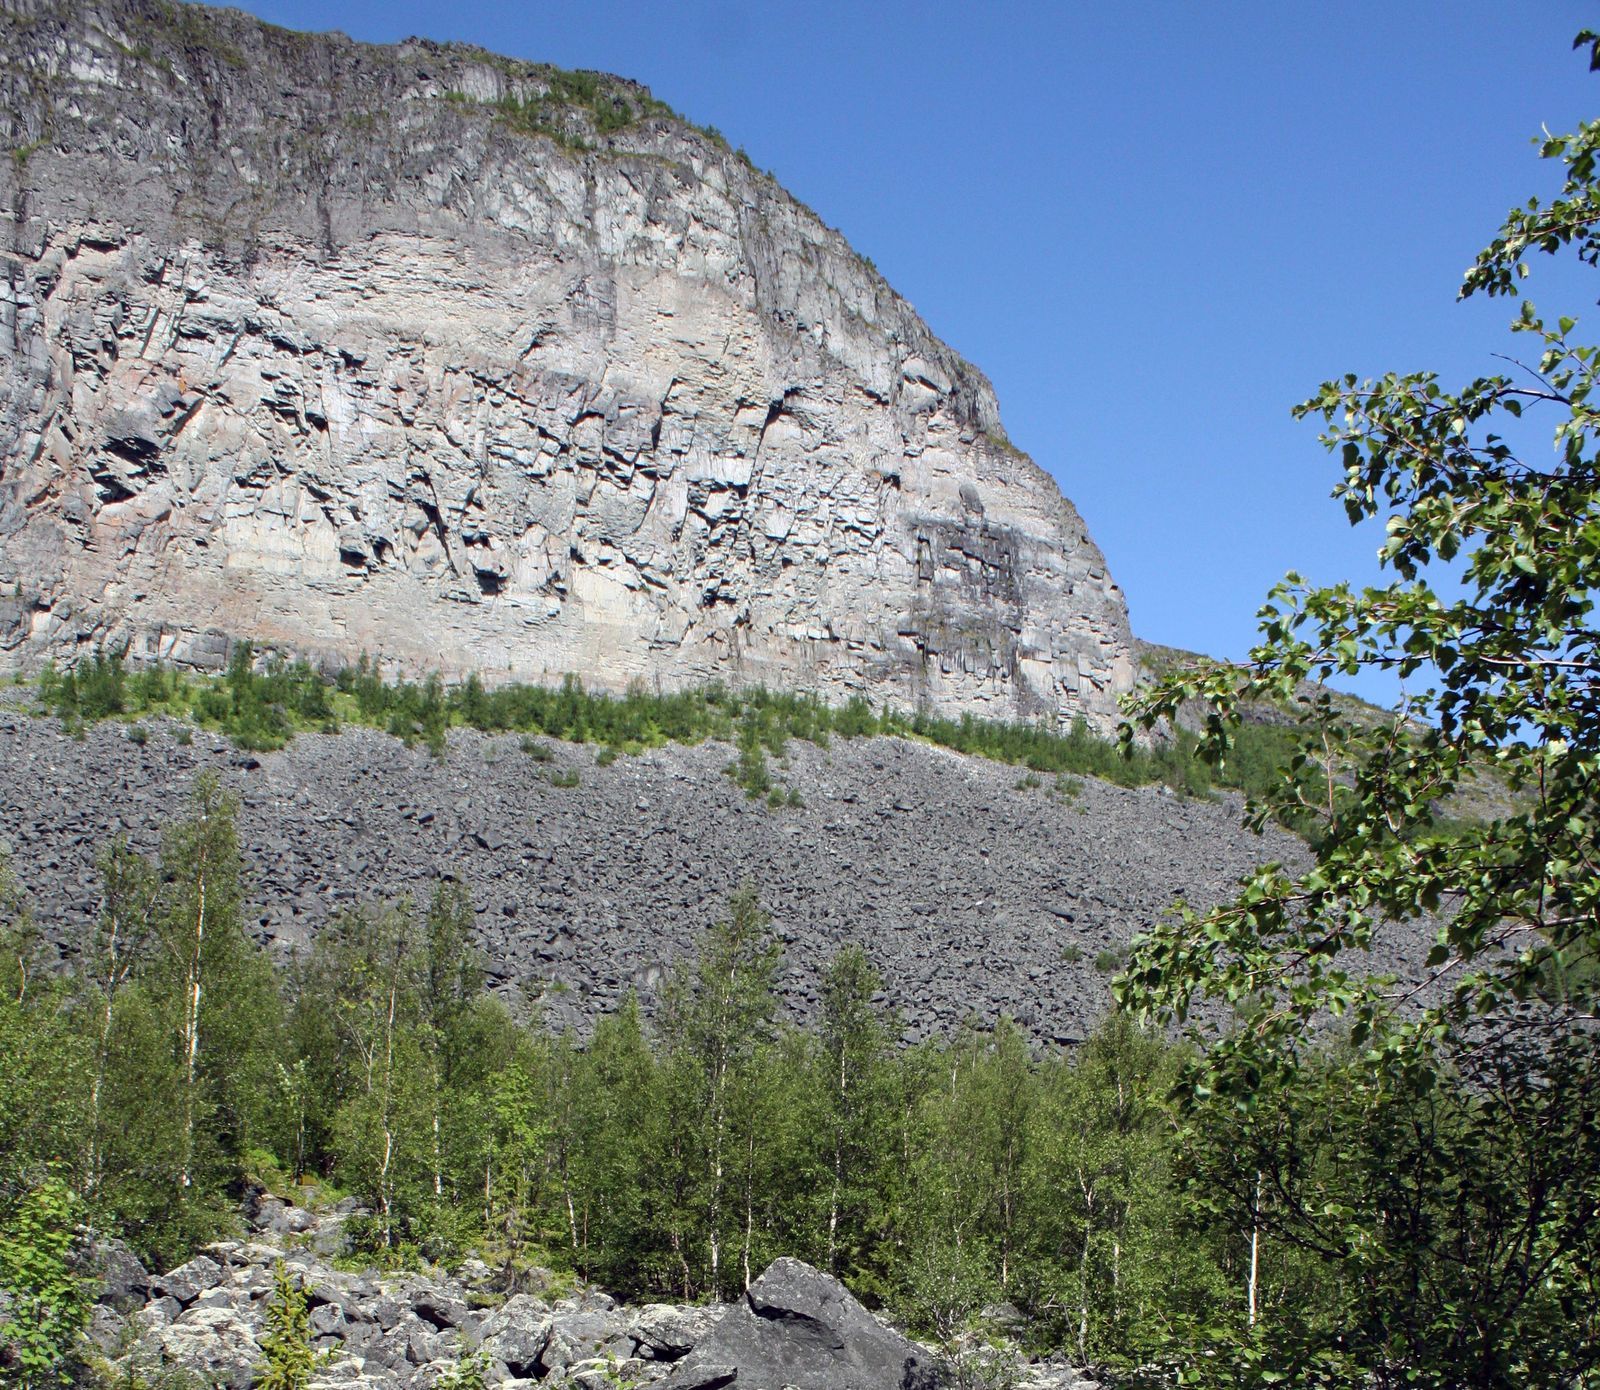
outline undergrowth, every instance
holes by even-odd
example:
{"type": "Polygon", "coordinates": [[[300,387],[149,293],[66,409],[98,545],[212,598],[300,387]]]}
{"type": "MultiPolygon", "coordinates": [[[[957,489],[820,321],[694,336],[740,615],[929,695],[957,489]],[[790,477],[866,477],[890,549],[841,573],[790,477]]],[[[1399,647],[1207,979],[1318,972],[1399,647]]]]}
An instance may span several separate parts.
{"type": "Polygon", "coordinates": [[[668,694],[636,688],[620,696],[591,691],[570,675],[557,687],[511,684],[488,688],[475,676],[448,686],[436,674],[420,681],[386,680],[367,658],[329,678],[305,663],[258,658],[248,644],[238,645],[225,672],[211,677],[161,666],[130,668],[121,655],[100,652],[66,672],[49,667],[38,680],[38,706],[76,733],[92,721],[165,715],[225,734],[239,747],[256,751],[281,748],[300,731],[332,732],[347,724],[377,728],[442,755],[450,727],[522,735],[522,749],[541,762],[550,756],[541,739],[598,746],[600,764],[670,743],[728,742],[737,752],[727,771],[752,799],[801,804],[775,786],[768,758],[781,758],[791,738],[826,747],[831,739],[899,735],[1021,767],[1031,775],[1090,776],[1122,786],[1164,784],[1184,796],[1205,796],[1217,784],[1251,792],[1264,787],[1289,756],[1291,731],[1273,726],[1243,726],[1221,777],[1196,755],[1194,738],[1181,730],[1173,740],[1148,748],[1125,748],[1092,732],[1081,720],[1064,733],[1041,723],[1011,722],[875,708],[861,696],[833,706],[812,695],[712,685],[668,694]]]}

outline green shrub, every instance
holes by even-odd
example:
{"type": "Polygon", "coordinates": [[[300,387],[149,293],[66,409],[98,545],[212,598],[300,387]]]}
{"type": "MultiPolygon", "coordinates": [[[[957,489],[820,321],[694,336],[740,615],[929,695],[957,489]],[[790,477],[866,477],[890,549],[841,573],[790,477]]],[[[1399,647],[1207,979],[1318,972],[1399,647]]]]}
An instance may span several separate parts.
{"type": "Polygon", "coordinates": [[[1125,949],[1107,949],[1098,952],[1094,960],[1094,967],[1100,974],[1112,974],[1120,970],[1126,959],[1127,954],[1125,949]]]}
{"type": "MultiPolygon", "coordinates": [[[[459,725],[491,734],[519,733],[521,750],[538,762],[550,761],[547,740],[601,745],[597,765],[671,743],[694,745],[711,738],[735,744],[738,756],[728,772],[752,800],[768,797],[774,785],[768,759],[783,756],[794,738],[827,748],[831,739],[891,735],[912,738],[1022,767],[1019,790],[1034,790],[1053,774],[1057,795],[1076,797],[1084,775],[1130,787],[1159,781],[1188,796],[1207,796],[1214,783],[1193,736],[1181,731],[1168,742],[1145,750],[1096,736],[1080,719],[1067,732],[1045,725],[874,710],[862,696],[832,708],[814,695],[709,686],[670,693],[648,692],[637,686],[620,695],[589,692],[571,675],[555,687],[508,684],[487,690],[475,675],[449,687],[436,674],[421,681],[385,680],[367,656],[329,680],[304,662],[288,663],[274,656],[259,664],[249,643],[238,644],[222,676],[204,678],[156,665],[128,672],[121,655],[100,652],[66,673],[49,666],[38,680],[40,704],[76,734],[86,722],[122,715],[160,714],[184,719],[224,733],[238,746],[260,750],[280,748],[299,731],[336,731],[342,719],[385,730],[410,744],[421,742],[442,758],[448,728],[459,725]]],[[[1258,723],[1241,727],[1217,782],[1252,795],[1268,786],[1294,745],[1291,728],[1258,723]]]]}
{"type": "Polygon", "coordinates": [[[316,1367],[317,1359],[311,1343],[311,1329],[306,1295],[297,1285],[281,1260],[274,1268],[274,1286],[264,1312],[265,1330],[260,1342],[262,1354],[255,1381],[256,1390],[307,1390],[316,1367]]]}
{"type": "Polygon", "coordinates": [[[0,1366],[11,1365],[20,1377],[15,1383],[28,1389],[68,1383],[94,1301],[91,1282],[77,1271],[73,1237],[80,1214],[80,1202],[65,1182],[51,1175],[21,1194],[8,1209],[0,1208],[0,1291],[7,1295],[5,1312],[0,1317],[0,1366]]]}
{"type": "Polygon", "coordinates": [[[486,1355],[480,1350],[464,1354],[437,1379],[434,1390],[486,1390],[489,1363],[486,1355]]]}

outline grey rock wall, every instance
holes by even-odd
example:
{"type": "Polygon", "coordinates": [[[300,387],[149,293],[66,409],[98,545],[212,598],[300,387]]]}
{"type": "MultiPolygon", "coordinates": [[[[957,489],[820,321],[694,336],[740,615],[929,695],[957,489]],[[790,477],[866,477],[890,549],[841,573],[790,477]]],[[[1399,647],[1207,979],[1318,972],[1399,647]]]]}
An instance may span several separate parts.
{"type": "Polygon", "coordinates": [[[7,0],[0,21],[0,276],[0,668],[28,668],[105,641],[142,656],[213,666],[236,637],[339,664],[366,650],[395,670],[546,681],[574,671],[600,687],[758,681],[961,711],[1110,725],[1133,672],[1125,604],[1078,515],[1046,474],[1006,442],[992,391],[834,231],[741,158],[618,79],[592,79],[588,105],[554,105],[552,72],[471,49],[414,41],[388,48],[278,30],[237,13],[145,0],[7,0]]]}

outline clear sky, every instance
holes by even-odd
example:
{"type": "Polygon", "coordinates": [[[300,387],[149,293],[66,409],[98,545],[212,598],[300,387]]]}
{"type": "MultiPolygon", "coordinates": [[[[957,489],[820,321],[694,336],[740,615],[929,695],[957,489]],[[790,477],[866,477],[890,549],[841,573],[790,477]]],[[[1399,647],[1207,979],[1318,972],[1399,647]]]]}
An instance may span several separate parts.
{"type": "MultiPolygon", "coordinates": [[[[1226,656],[1244,655],[1265,591],[1291,567],[1319,581],[1373,579],[1379,534],[1351,530],[1329,496],[1337,467],[1288,409],[1333,374],[1436,368],[1448,382],[1498,365],[1487,354],[1512,349],[1507,302],[1455,303],[1461,273],[1512,204],[1556,188],[1556,168],[1536,159],[1530,138],[1600,114],[1600,84],[1569,42],[1596,14],[1580,0],[1245,0],[1207,5],[1188,0],[830,2],[729,0],[479,0],[251,0],[245,7],[277,23],[386,42],[414,34],[475,42],[518,57],[633,76],[691,119],[716,126],[869,256],[942,337],[992,376],[1010,437],[1055,475],[1102,545],[1143,638],[1226,656]]],[[[1594,296],[1581,279],[1542,272],[1528,283],[1540,308],[1581,316],[1594,296]]]]}

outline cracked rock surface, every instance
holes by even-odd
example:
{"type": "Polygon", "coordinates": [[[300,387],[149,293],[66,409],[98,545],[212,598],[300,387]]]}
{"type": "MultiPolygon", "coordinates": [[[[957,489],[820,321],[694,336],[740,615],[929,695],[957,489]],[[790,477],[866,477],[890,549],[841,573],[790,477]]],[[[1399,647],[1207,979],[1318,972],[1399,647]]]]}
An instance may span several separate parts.
{"type": "Polygon", "coordinates": [[[236,638],[338,664],[369,651],[389,670],[548,681],[574,671],[596,686],[752,682],[1109,728],[1133,675],[1126,607],[1083,523],[1051,478],[1006,441],[992,389],[828,226],[714,137],[670,115],[629,82],[600,80],[631,117],[612,130],[576,108],[535,129],[516,116],[551,96],[551,70],[420,39],[387,48],[279,30],[238,13],[148,0],[15,0],[0,17],[0,245],[0,666],[31,668],[103,641],[144,657],[215,667],[236,638]]]}

